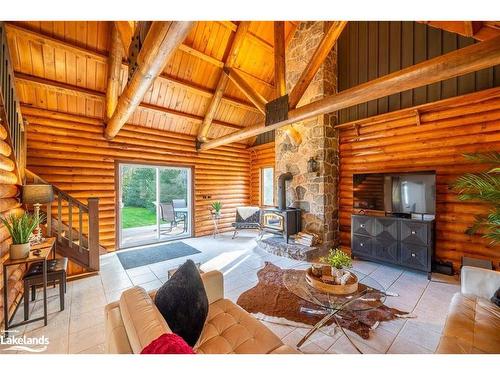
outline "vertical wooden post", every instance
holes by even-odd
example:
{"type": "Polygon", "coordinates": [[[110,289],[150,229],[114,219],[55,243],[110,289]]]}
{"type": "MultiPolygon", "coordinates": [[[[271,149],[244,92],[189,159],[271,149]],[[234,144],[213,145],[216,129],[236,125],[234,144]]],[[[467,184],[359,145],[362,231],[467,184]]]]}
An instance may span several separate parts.
{"type": "Polygon", "coordinates": [[[91,270],[95,271],[99,271],[99,198],[88,198],[88,225],[89,229],[88,238],[89,262],[89,266],[91,270]]]}
{"type": "Polygon", "coordinates": [[[62,241],[62,198],[60,194],[58,192],[57,196],[58,200],[58,212],[57,231],[57,239],[59,243],[62,241]]]}
{"type": "Polygon", "coordinates": [[[68,199],[68,233],[69,247],[72,248],[73,248],[74,245],[73,240],[73,231],[72,212],[72,204],[71,200],[68,199]]]}
{"type": "Polygon", "coordinates": [[[274,21],[274,64],[275,70],[274,74],[275,94],[276,98],[280,97],[286,94],[286,76],[285,53],[285,25],[284,21],[274,21]]]}
{"type": "Polygon", "coordinates": [[[111,27],[112,29],[110,47],[108,61],[108,72],[106,96],[106,123],[111,119],[117,105],[120,92],[120,79],[123,51],[122,44],[118,30],[115,24],[111,21],[111,27]]]}
{"type": "Polygon", "coordinates": [[[78,231],[79,237],[79,252],[82,253],[83,251],[83,220],[82,209],[80,205],[78,207],[79,229],[78,231]]]}
{"type": "Polygon", "coordinates": [[[51,237],[52,235],[52,205],[51,203],[47,203],[46,208],[46,225],[47,237],[51,237]]]}

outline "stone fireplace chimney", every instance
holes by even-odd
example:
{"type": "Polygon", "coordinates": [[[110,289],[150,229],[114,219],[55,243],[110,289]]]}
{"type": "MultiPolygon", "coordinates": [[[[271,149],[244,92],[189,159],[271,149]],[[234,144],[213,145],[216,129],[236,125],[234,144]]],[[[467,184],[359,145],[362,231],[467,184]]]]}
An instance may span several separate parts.
{"type": "MultiPolygon", "coordinates": [[[[303,140],[299,145],[287,133],[287,127],[276,130],[275,149],[276,154],[275,177],[290,172],[293,178],[287,185],[286,198],[288,206],[302,208],[302,230],[317,234],[325,248],[339,243],[337,182],[338,178],[338,135],[334,128],[334,114],[320,116],[292,125],[295,130],[299,132],[303,140]],[[317,172],[308,172],[308,160],[312,157],[320,164],[317,172]]],[[[301,22],[286,52],[287,92],[291,91],[311,57],[325,32],[327,22],[301,22]]],[[[336,48],[334,48],[314,78],[298,106],[315,101],[336,92],[336,48]]]]}

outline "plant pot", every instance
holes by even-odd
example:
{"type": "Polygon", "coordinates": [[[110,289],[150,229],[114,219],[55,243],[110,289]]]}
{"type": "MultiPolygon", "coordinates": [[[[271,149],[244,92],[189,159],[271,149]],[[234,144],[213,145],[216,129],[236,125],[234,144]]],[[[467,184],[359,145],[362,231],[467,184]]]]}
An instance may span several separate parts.
{"type": "Polygon", "coordinates": [[[11,244],[9,250],[10,259],[20,259],[27,258],[29,255],[30,247],[30,243],[26,243],[24,244],[11,244]]]}

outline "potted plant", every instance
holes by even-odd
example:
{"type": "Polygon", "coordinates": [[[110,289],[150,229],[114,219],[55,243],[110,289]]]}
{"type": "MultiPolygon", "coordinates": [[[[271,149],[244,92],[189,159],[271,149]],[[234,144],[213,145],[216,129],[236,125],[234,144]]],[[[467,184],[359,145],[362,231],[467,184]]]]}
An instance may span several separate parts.
{"type": "Polygon", "coordinates": [[[500,152],[491,152],[489,153],[483,153],[465,154],[464,157],[472,161],[488,164],[494,166],[481,173],[469,173],[462,176],[454,183],[453,187],[458,193],[458,198],[463,201],[470,201],[468,200],[483,202],[490,206],[489,213],[482,215],[476,215],[474,224],[466,230],[466,234],[472,235],[481,231],[481,236],[490,240],[490,245],[494,246],[500,243],[500,152]]]}
{"type": "Polygon", "coordinates": [[[331,272],[332,276],[336,278],[340,278],[343,276],[344,272],[343,268],[352,268],[352,261],[350,257],[339,248],[329,250],[328,256],[320,258],[320,262],[327,263],[331,268],[331,272]]]}
{"type": "Polygon", "coordinates": [[[211,210],[213,215],[218,218],[219,217],[221,216],[222,204],[220,201],[215,201],[211,203],[211,210]]]}
{"type": "Polygon", "coordinates": [[[21,259],[29,256],[30,244],[30,237],[41,220],[33,214],[25,213],[21,215],[12,214],[0,218],[1,221],[10,233],[12,240],[9,250],[10,258],[13,259],[21,259]]]}

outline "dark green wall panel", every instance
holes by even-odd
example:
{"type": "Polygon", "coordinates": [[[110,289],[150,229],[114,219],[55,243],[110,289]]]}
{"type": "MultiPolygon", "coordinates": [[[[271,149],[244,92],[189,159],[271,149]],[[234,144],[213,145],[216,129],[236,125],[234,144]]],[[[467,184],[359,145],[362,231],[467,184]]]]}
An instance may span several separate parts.
{"type": "MultiPolygon", "coordinates": [[[[338,89],[341,91],[432,58],[475,43],[472,38],[468,38],[430,27],[424,24],[413,22],[386,21],[378,22],[359,21],[361,22],[349,22],[338,41],[338,89]]],[[[496,66],[470,74],[410,90],[341,110],[338,115],[339,123],[343,123],[396,110],[486,89],[500,85],[500,67],[496,66]]]]}

